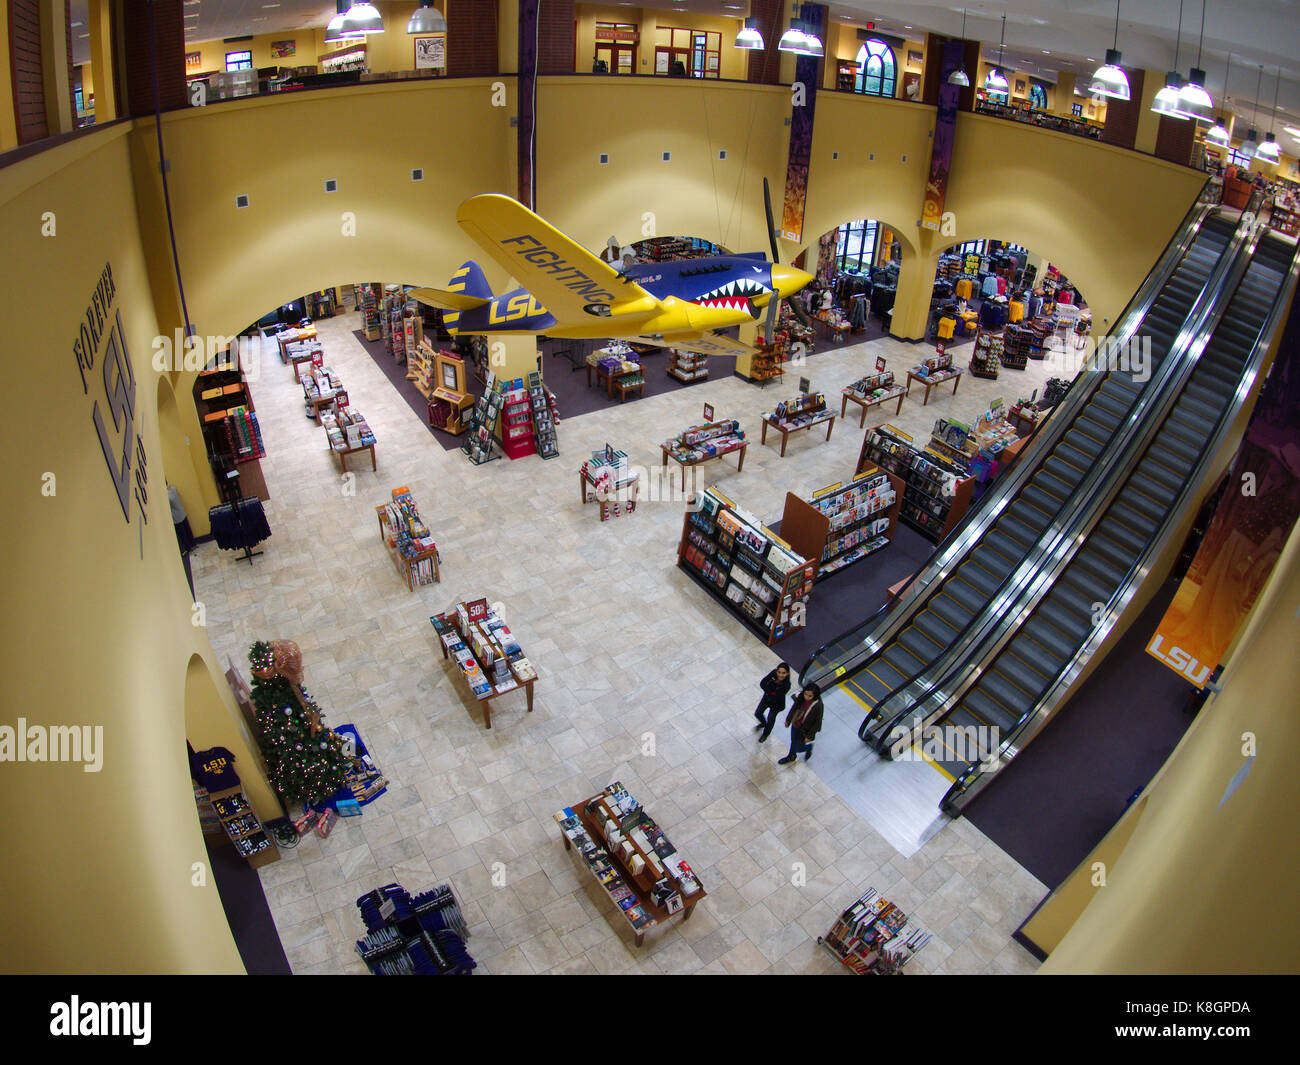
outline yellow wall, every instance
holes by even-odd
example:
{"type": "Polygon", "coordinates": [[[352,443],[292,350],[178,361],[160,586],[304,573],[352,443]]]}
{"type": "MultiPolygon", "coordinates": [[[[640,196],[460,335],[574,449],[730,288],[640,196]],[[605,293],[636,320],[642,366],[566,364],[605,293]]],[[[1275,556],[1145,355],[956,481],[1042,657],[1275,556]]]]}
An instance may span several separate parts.
{"type": "Polygon", "coordinates": [[[209,869],[205,886],[192,886],[192,862],[207,863],[186,765],[186,687],[195,655],[208,682],[209,695],[191,708],[192,739],[229,747],[259,814],[276,816],[204,629],[191,625],[190,601],[168,508],[156,376],[149,363],[157,327],[141,245],[128,148],[128,124],[88,135],[0,170],[0,227],[6,234],[8,254],[0,258],[0,285],[30,294],[30,312],[6,316],[6,348],[33,356],[6,361],[6,382],[23,401],[10,405],[8,433],[27,446],[11,448],[4,465],[6,608],[0,630],[0,665],[6,677],[3,723],[103,726],[103,770],[87,774],[79,764],[6,763],[0,773],[2,867],[0,894],[20,917],[0,923],[0,963],[6,971],[236,973],[243,969],[209,869]],[[72,348],[104,263],[110,263],[117,291],[109,310],[119,311],[137,385],[136,419],[148,459],[148,525],[142,527],[136,502],[126,524],[90,414],[95,396],[107,410],[99,355],[84,390],[72,348]],[[54,213],[54,235],[40,232],[43,212],[54,213]],[[53,495],[40,491],[46,474],[55,476],[53,495]]]}

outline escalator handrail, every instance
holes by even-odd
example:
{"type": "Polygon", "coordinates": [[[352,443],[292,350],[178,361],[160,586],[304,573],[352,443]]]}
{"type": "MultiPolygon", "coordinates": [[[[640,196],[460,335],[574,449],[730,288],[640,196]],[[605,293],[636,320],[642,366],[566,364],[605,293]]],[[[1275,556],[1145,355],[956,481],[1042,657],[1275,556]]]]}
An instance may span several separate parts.
{"type": "MultiPolygon", "coordinates": [[[[1256,382],[1263,362],[1284,325],[1284,316],[1293,301],[1300,276],[1300,249],[1298,245],[1285,272],[1279,294],[1255,338],[1233,396],[1201,450],[1163,524],[1130,567],[1111,596],[1098,623],[1035,705],[1008,732],[995,755],[971,766],[951,785],[940,806],[946,812],[963,809],[1019,751],[1022,739],[1031,738],[1046,723],[1093,654],[1103,644],[1150,571],[1151,560],[1167,549],[1178,525],[1171,517],[1183,513],[1207,476],[1209,463],[1218,453],[1241,407],[1256,382]]],[[[1201,351],[1212,341],[1208,335],[1201,351]]]]}
{"type": "MultiPolygon", "coordinates": [[[[947,577],[1016,493],[1029,481],[1037,464],[1017,461],[1016,466],[961,519],[946,539],[935,549],[894,603],[882,605],[870,618],[820,646],[809,657],[800,671],[801,683],[807,683],[813,663],[828,648],[867,627],[868,623],[893,612],[895,621],[855,665],[817,678],[823,684],[831,675],[841,679],[858,671],[896,635],[900,622],[912,613],[914,606],[922,596],[947,577]]],[[[1193,204],[1176,232],[1122,314],[1112,335],[1125,344],[1145,317],[1194,242],[1204,223],[1217,212],[1213,205],[1193,204]]],[[[1037,449],[1046,457],[1072,423],[1074,416],[1088,401],[1074,386],[1084,375],[1081,370],[1049,417],[1042,420],[1030,436],[1036,436],[1045,423],[1051,422],[1051,447],[1037,449]]]]}
{"type": "Polygon", "coordinates": [[[1195,369],[1196,359],[1224,310],[1219,297],[1244,272],[1254,245],[1253,228],[1241,219],[1161,363],[1154,379],[1145,385],[1129,407],[1106,451],[1087,473],[1064,508],[1050,522],[1028,554],[1013,569],[938,659],[894,687],[875,707],[874,746],[882,753],[896,745],[888,741],[905,719],[912,719],[907,731],[914,735],[949,710],[1014,630],[1010,619],[1020,614],[1026,597],[1044,588],[1043,572],[1063,567],[1062,556],[1072,557],[1079,540],[1076,531],[1105,502],[1107,507],[1146,452],[1195,369]],[[923,675],[928,677],[927,690],[914,696],[906,694],[923,675]],[[973,630],[976,634],[977,656],[962,642],[973,630]],[[899,699],[904,703],[890,715],[887,705],[899,699]],[[1105,462],[1108,455],[1119,455],[1120,462],[1105,462]]]}

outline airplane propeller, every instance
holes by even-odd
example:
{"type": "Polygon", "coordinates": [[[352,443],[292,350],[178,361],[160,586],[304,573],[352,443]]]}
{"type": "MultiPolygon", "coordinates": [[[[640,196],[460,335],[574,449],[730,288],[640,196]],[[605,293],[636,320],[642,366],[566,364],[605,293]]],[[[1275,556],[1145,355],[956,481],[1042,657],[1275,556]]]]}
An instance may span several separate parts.
{"type": "MultiPolygon", "coordinates": [[[[763,177],[763,190],[767,229],[771,251],[773,266],[780,263],[768,178],[763,177]]],[[[773,283],[773,294],[769,300],[764,328],[764,341],[767,346],[771,344],[777,316],[779,312],[780,297],[773,283]]]]}

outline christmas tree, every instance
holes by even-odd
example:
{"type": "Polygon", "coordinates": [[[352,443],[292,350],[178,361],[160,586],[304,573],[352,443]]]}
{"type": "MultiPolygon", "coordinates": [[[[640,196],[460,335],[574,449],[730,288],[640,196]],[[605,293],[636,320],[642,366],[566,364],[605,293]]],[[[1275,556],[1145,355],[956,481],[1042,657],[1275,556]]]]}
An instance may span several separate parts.
{"type": "Polygon", "coordinates": [[[275,651],[270,644],[260,641],[253,645],[249,655],[253,676],[251,695],[256,714],[260,742],[273,786],[288,800],[310,805],[330,797],[344,785],[347,769],[352,760],[340,737],[322,724],[320,710],[304,689],[277,672],[275,651]]]}

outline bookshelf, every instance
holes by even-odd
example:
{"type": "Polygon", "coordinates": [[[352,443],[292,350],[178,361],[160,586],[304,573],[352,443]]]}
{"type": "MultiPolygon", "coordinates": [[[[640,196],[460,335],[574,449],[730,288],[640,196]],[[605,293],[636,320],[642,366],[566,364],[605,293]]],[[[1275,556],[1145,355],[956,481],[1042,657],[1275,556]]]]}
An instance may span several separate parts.
{"type": "Polygon", "coordinates": [[[968,368],[972,375],[979,378],[996,380],[1002,363],[1003,341],[1001,336],[981,328],[977,333],[974,346],[968,368]]]}
{"type": "Polygon", "coordinates": [[[380,299],[376,294],[377,283],[362,283],[354,286],[358,296],[358,306],[362,319],[362,329],[365,336],[368,341],[380,340],[382,335],[380,299]]]}
{"type": "Polygon", "coordinates": [[[643,945],[646,931],[678,915],[688,921],[696,905],[708,895],[698,877],[643,806],[616,780],[601,792],[554,813],[566,850],[576,849],[591,875],[607,891],[617,911],[631,928],[637,947],[643,945]]]}
{"type": "Polygon", "coordinates": [[[263,827],[241,787],[237,786],[208,794],[207,799],[219,819],[221,829],[239,854],[255,869],[279,860],[279,852],[263,827]]]}
{"type": "Polygon", "coordinates": [[[786,345],[784,340],[778,337],[769,345],[763,345],[750,356],[747,380],[753,383],[764,384],[779,378],[785,373],[782,366],[786,352],[786,345]]]}
{"type": "Polygon", "coordinates": [[[1039,334],[1032,325],[1024,326],[1017,324],[1008,324],[1003,333],[1003,351],[1001,357],[1001,364],[1009,369],[1023,370],[1027,368],[1027,362],[1030,357],[1043,358],[1042,348],[1046,333],[1039,334]]]}
{"type": "Polygon", "coordinates": [[[414,499],[406,485],[392,490],[392,502],[375,507],[381,540],[390,551],[397,571],[411,591],[440,581],[439,552],[428,528],[420,516],[414,499]]]}
{"type": "Polygon", "coordinates": [[[456,436],[468,428],[466,411],[474,406],[474,398],[468,393],[466,381],[466,367],[464,361],[456,354],[444,351],[434,351],[426,339],[420,344],[420,350],[429,354],[432,363],[431,376],[432,387],[428,396],[427,413],[429,426],[456,436]]]}
{"type": "Polygon", "coordinates": [[[970,505],[975,481],[964,465],[930,447],[919,448],[909,435],[888,424],[867,431],[859,458],[858,473],[873,465],[898,477],[904,483],[899,517],[911,527],[936,542],[941,541],[963,517],[970,505]]]}
{"type": "Polygon", "coordinates": [[[805,510],[810,510],[826,521],[826,531],[820,538],[819,563],[815,580],[820,581],[887,546],[893,541],[904,493],[904,481],[896,475],[871,466],[861,472],[848,484],[831,485],[814,493],[811,500],[806,501],[788,493],[781,529],[787,537],[802,524],[809,523],[805,510]]]}
{"type": "Polygon", "coordinates": [[[799,554],[793,545],[741,509],[715,488],[709,488],[698,498],[698,509],[686,511],[678,554],[678,565],[770,646],[806,623],[806,601],[812,589],[817,562],[799,554]]]}
{"type": "Polygon", "coordinates": [[[501,457],[497,450],[496,429],[502,408],[503,400],[501,385],[490,369],[486,376],[484,393],[475,402],[470,418],[467,441],[461,450],[476,466],[501,457]]]}
{"type": "Polygon", "coordinates": [[[668,350],[668,358],[667,375],[688,384],[708,379],[707,356],[701,353],[673,349],[668,350]]]}
{"type": "Polygon", "coordinates": [[[874,973],[883,975],[899,973],[911,958],[924,947],[931,938],[930,934],[919,928],[908,930],[908,916],[893,903],[878,894],[874,888],[869,888],[850,907],[843,911],[827,933],[817,941],[850,970],[859,975],[874,973]]]}
{"type": "Polygon", "coordinates": [[[556,427],[559,423],[558,407],[554,394],[543,385],[541,371],[531,371],[527,377],[528,393],[532,409],[532,419],[536,452],[544,459],[556,458],[559,453],[556,427]]]}
{"type": "Polygon", "coordinates": [[[259,460],[266,455],[261,429],[251,392],[237,363],[231,365],[226,361],[233,357],[222,352],[215,367],[197,373],[193,389],[193,396],[207,452],[214,467],[238,471],[240,497],[254,496],[266,502],[269,497],[259,460]]]}
{"type": "Polygon", "coordinates": [[[515,386],[504,392],[501,419],[502,447],[507,457],[512,460],[537,453],[532,412],[532,398],[520,381],[515,381],[515,386]]]}

